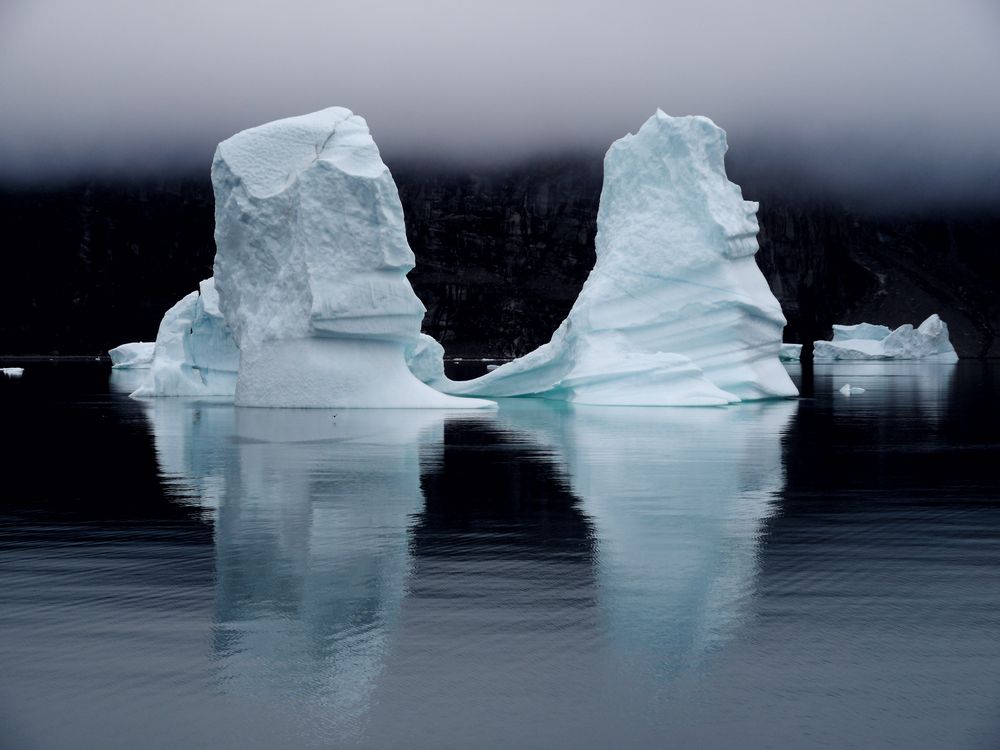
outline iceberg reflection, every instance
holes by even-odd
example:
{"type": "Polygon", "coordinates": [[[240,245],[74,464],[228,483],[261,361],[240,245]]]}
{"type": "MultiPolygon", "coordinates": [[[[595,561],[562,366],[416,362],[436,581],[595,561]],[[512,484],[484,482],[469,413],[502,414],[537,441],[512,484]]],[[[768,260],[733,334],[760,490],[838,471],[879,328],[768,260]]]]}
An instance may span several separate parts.
{"type": "Polygon", "coordinates": [[[616,644],[626,649],[630,657],[663,676],[696,665],[707,653],[727,639],[738,624],[753,593],[760,531],[785,483],[781,440],[798,408],[797,401],[775,401],[722,409],[659,409],[584,407],[554,408],[548,412],[524,407],[523,402],[505,403],[500,415],[514,428],[530,433],[554,449],[596,530],[600,601],[616,644]]]}
{"type": "Polygon", "coordinates": [[[946,414],[957,366],[951,363],[920,361],[854,361],[850,362],[817,363],[814,367],[815,393],[835,393],[845,384],[864,388],[865,392],[854,399],[834,397],[834,406],[839,411],[870,413],[907,413],[918,415],[932,423],[936,423],[946,414]]]}
{"type": "Polygon", "coordinates": [[[216,599],[212,647],[221,687],[228,693],[291,701],[316,740],[384,747],[421,732],[469,745],[484,734],[511,744],[637,740],[649,726],[634,719],[637,706],[650,708],[664,679],[698,666],[739,624],[754,590],[760,529],[783,482],[781,440],[798,403],[775,402],[720,409],[583,407],[537,400],[504,400],[498,412],[242,409],[223,404],[160,398],[147,407],[164,482],[182,502],[198,502],[215,521],[216,599]],[[557,702],[535,700],[538,695],[559,695],[557,702]]]}
{"type": "Polygon", "coordinates": [[[227,691],[264,697],[272,695],[314,705],[313,721],[340,738],[358,729],[404,589],[409,563],[407,525],[421,505],[420,456],[440,442],[447,412],[422,410],[374,410],[356,411],[241,409],[229,405],[160,398],[147,407],[164,481],[183,502],[197,501],[215,518],[216,608],[213,644],[220,681],[227,691]]]}

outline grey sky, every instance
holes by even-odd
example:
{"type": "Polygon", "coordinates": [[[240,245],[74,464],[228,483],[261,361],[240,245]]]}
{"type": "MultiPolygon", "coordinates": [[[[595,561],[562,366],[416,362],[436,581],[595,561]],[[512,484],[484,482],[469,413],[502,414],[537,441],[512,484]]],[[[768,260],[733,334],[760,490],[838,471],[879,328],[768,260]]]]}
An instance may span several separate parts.
{"type": "Polygon", "coordinates": [[[755,148],[822,176],[859,185],[914,178],[951,190],[980,190],[1000,168],[1000,11],[995,0],[755,0],[746,2],[609,0],[599,2],[388,0],[247,2],[234,0],[0,0],[0,176],[139,169],[145,172],[186,166],[207,168],[215,142],[242,128],[339,103],[365,116],[387,159],[415,155],[438,158],[501,160],[554,149],[604,147],[661,107],[670,114],[706,113],[729,132],[731,142],[743,153],[755,148]]]}

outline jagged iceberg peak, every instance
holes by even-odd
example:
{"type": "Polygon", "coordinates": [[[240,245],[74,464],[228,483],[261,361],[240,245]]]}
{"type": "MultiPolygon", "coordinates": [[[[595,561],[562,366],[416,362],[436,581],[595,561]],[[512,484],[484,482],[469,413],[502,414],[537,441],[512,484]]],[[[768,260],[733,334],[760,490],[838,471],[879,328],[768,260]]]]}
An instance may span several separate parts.
{"type": "Polygon", "coordinates": [[[416,262],[406,240],[401,203],[394,183],[362,118],[336,106],[309,115],[275,121],[237,134],[219,144],[211,171],[216,195],[216,244],[215,274],[220,294],[220,304],[241,349],[267,340],[311,336],[323,333],[415,340],[425,310],[404,276],[416,262]]]}
{"type": "Polygon", "coordinates": [[[310,114],[276,121],[238,133],[219,144],[211,171],[216,200],[216,245],[215,274],[221,310],[241,353],[235,398],[238,405],[288,407],[477,407],[490,403],[446,397],[418,381],[405,366],[404,350],[418,341],[424,309],[405,276],[415,263],[407,241],[398,191],[363,118],[344,108],[334,107],[310,114]]]}
{"type": "Polygon", "coordinates": [[[492,396],[536,395],[594,404],[691,405],[734,403],[743,400],[797,395],[796,390],[778,358],[785,318],[756,263],[757,204],[743,200],[741,189],[727,179],[724,164],[726,134],[706,117],[670,117],[660,110],[636,132],[613,143],[604,160],[604,180],[597,220],[596,263],[572,310],[548,344],[473,381],[444,384],[448,392],[492,396]]]}

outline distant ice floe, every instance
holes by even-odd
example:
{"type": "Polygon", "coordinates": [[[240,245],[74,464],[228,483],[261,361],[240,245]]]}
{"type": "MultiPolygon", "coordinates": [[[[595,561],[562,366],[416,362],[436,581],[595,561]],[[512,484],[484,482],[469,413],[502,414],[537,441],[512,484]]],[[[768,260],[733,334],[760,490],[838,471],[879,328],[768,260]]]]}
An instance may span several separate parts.
{"type": "Polygon", "coordinates": [[[866,389],[856,386],[852,386],[848,383],[843,386],[839,389],[839,392],[844,395],[848,396],[865,393],[866,389]]]}
{"type": "Polygon", "coordinates": [[[865,323],[854,325],[833,325],[833,340],[813,342],[813,357],[817,361],[858,360],[929,360],[948,363],[958,362],[958,357],[950,341],[948,326],[937,314],[932,314],[916,329],[909,323],[892,330],[885,326],[865,323]]]}
{"type": "Polygon", "coordinates": [[[22,376],[25,368],[17,367],[3,367],[5,368],[0,368],[0,372],[5,376],[13,378],[18,378],[22,376]]]}

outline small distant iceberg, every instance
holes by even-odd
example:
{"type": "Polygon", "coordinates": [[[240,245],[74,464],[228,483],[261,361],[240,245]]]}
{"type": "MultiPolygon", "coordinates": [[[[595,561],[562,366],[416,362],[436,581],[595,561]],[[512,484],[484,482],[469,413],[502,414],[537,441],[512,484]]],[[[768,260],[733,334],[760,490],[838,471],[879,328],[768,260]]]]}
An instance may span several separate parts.
{"type": "Polygon", "coordinates": [[[0,372],[5,376],[13,378],[18,378],[22,376],[25,368],[17,367],[3,367],[5,368],[0,368],[0,372]]]}
{"type": "Polygon", "coordinates": [[[112,364],[113,369],[148,369],[152,364],[155,346],[155,342],[136,342],[123,344],[108,351],[112,364]]]}
{"type": "Polygon", "coordinates": [[[848,396],[865,393],[866,389],[857,386],[853,386],[848,383],[843,386],[839,389],[839,392],[844,395],[848,396]]]}
{"type": "Polygon", "coordinates": [[[235,390],[239,353],[219,308],[218,297],[213,278],[200,282],[199,289],[185,296],[166,312],[160,324],[146,381],[132,395],[137,398],[168,396],[201,397],[205,396],[232,397],[235,390]]]}
{"type": "Polygon", "coordinates": [[[948,326],[937,314],[933,314],[916,328],[909,323],[892,330],[885,326],[866,323],[833,326],[833,339],[829,341],[814,341],[813,356],[815,361],[861,360],[926,360],[949,363],[958,362],[958,356],[950,341],[948,326]]]}
{"type": "Polygon", "coordinates": [[[801,360],[802,344],[782,343],[779,352],[779,360],[787,362],[797,362],[801,360]]]}

